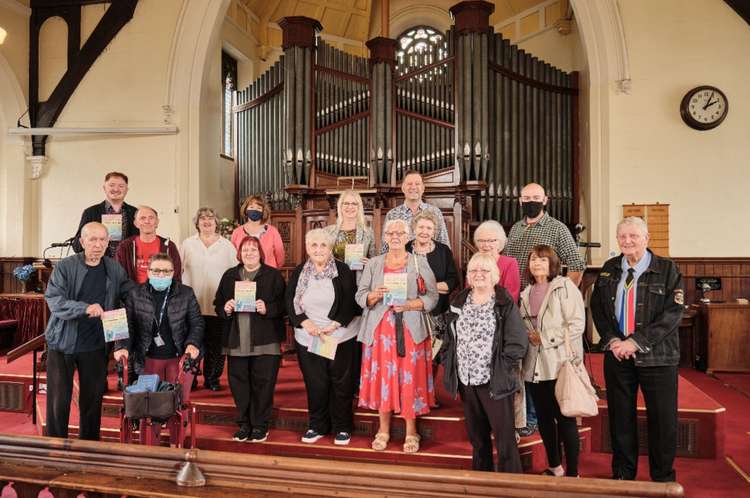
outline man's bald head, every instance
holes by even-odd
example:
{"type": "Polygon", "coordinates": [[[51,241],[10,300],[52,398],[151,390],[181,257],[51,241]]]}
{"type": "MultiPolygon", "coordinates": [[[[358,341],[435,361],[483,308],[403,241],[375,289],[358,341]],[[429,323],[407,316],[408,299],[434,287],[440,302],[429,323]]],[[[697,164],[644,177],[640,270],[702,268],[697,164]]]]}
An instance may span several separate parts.
{"type": "Polygon", "coordinates": [[[542,186],[536,183],[530,183],[523,187],[519,201],[521,205],[523,213],[528,223],[534,223],[543,216],[544,207],[547,203],[548,199],[542,186]]]}
{"type": "Polygon", "coordinates": [[[80,241],[83,248],[87,264],[96,265],[105,254],[109,243],[109,235],[105,226],[98,222],[89,222],[82,227],[80,241]]]}
{"type": "Polygon", "coordinates": [[[102,223],[98,222],[89,222],[82,227],[81,234],[81,238],[85,238],[94,235],[100,235],[107,236],[108,232],[106,228],[102,223]]]}
{"type": "Polygon", "coordinates": [[[536,183],[530,183],[522,188],[521,195],[523,201],[523,197],[528,197],[528,200],[539,200],[546,199],[546,194],[544,188],[540,184],[536,183]]]}

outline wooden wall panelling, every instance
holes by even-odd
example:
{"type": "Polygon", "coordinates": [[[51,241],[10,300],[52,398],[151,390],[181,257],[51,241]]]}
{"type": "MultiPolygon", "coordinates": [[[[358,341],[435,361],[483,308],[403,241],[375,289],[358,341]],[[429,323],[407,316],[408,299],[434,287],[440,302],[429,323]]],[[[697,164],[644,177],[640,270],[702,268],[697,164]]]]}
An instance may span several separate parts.
{"type": "Polygon", "coordinates": [[[696,289],[696,278],[705,277],[717,277],[721,279],[722,289],[708,292],[709,299],[713,302],[729,302],[734,301],[738,298],[750,298],[750,258],[674,258],[683,276],[685,291],[685,304],[697,303],[701,297],[701,292],[696,289]]]}

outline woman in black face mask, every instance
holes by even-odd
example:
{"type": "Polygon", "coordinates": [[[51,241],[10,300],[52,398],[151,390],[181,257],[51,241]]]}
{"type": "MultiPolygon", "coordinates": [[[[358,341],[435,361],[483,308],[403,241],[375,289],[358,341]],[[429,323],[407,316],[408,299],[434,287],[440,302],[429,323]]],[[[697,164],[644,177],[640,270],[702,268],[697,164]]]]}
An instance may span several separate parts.
{"type": "Polygon", "coordinates": [[[235,247],[239,247],[239,245],[245,237],[250,236],[258,238],[265,255],[264,263],[274,268],[279,268],[284,265],[285,255],[283,243],[278,230],[272,225],[268,223],[271,215],[270,208],[262,196],[254,195],[246,198],[241,207],[241,219],[244,223],[236,228],[231,235],[231,240],[235,247]]]}

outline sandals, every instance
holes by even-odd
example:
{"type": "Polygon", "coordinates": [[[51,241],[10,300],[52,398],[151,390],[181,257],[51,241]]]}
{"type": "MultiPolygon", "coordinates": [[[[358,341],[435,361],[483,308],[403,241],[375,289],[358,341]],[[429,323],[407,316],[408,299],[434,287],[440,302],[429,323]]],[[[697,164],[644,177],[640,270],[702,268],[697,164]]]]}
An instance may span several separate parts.
{"type": "Polygon", "coordinates": [[[406,436],[405,441],[403,445],[403,453],[415,453],[419,451],[420,447],[420,443],[421,437],[417,434],[415,435],[410,435],[406,436]]]}
{"type": "Polygon", "coordinates": [[[381,451],[385,450],[387,446],[391,436],[387,433],[380,433],[380,432],[376,434],[374,439],[371,444],[372,449],[377,451],[381,451]]]}

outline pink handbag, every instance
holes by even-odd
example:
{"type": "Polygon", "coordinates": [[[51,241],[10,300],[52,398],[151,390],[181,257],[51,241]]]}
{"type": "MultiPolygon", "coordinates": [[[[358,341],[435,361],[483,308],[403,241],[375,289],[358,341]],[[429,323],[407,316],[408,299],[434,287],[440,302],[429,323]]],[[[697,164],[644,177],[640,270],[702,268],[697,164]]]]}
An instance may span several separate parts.
{"type": "Polygon", "coordinates": [[[559,369],[555,389],[555,394],[562,414],[568,417],[591,417],[598,415],[597,394],[591,383],[589,375],[582,360],[578,358],[573,354],[569,339],[568,330],[565,334],[565,346],[568,357],[559,369]]]}

